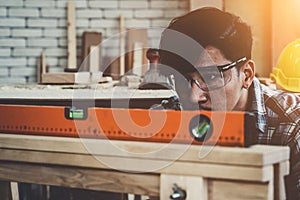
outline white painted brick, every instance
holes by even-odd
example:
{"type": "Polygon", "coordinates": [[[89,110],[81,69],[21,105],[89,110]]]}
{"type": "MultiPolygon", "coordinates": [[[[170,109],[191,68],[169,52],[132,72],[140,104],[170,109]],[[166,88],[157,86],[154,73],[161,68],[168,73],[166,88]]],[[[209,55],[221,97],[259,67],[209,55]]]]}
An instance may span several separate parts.
{"type": "Polygon", "coordinates": [[[67,49],[65,48],[47,48],[46,51],[46,55],[49,56],[56,56],[58,57],[67,56],[67,49]]]}
{"type": "Polygon", "coordinates": [[[67,31],[66,29],[58,28],[56,29],[45,29],[43,32],[43,36],[48,37],[66,37],[67,35],[67,31]]]}
{"type": "Polygon", "coordinates": [[[164,17],[169,18],[174,18],[182,15],[186,13],[188,11],[181,9],[182,10],[176,9],[174,10],[166,10],[164,14],[164,17]]]}
{"type": "Polygon", "coordinates": [[[156,39],[152,38],[150,39],[149,39],[148,43],[149,47],[154,48],[159,48],[160,42],[160,38],[154,38],[156,39]]]}
{"type": "Polygon", "coordinates": [[[131,8],[129,9],[138,8],[147,8],[148,6],[148,2],[146,1],[139,0],[141,1],[120,1],[120,8],[128,8],[126,9],[131,8]]]}
{"type": "Polygon", "coordinates": [[[181,8],[185,9],[187,13],[188,3],[188,1],[184,1],[186,0],[182,1],[179,1],[178,3],[178,7],[181,8]]]}
{"type": "MultiPolygon", "coordinates": [[[[81,35],[80,38],[78,35],[76,40],[77,50],[79,45],[80,47],[82,43],[81,39],[81,35]]],[[[80,49],[80,48],[79,47],[79,49],[80,49]]]]}
{"type": "Polygon", "coordinates": [[[24,77],[0,77],[0,83],[9,84],[25,84],[26,82],[26,78],[24,77]]]}
{"type": "Polygon", "coordinates": [[[40,56],[42,52],[42,48],[31,48],[25,47],[27,48],[16,48],[13,50],[13,54],[11,55],[16,56],[40,56]]]}
{"type": "Polygon", "coordinates": [[[9,57],[11,54],[11,49],[9,48],[0,48],[0,57],[9,57]]]}
{"type": "Polygon", "coordinates": [[[61,47],[66,47],[67,45],[67,39],[65,38],[60,38],[58,41],[58,46],[61,47]]]}
{"type": "Polygon", "coordinates": [[[12,36],[15,37],[38,37],[42,36],[42,29],[12,29],[12,36]]]}
{"type": "Polygon", "coordinates": [[[116,28],[111,28],[104,30],[106,31],[102,33],[106,33],[104,34],[105,38],[107,36],[115,36],[115,35],[120,33],[120,31],[118,27],[114,27],[116,28]]]}
{"type": "Polygon", "coordinates": [[[150,26],[150,20],[142,19],[144,20],[131,19],[133,20],[126,20],[125,22],[125,26],[128,28],[146,28],[150,26]]]}
{"type": "Polygon", "coordinates": [[[4,7],[4,6],[11,7],[22,7],[23,5],[23,0],[0,0],[0,5],[4,7]]]}
{"type": "Polygon", "coordinates": [[[31,67],[12,67],[10,70],[10,74],[12,77],[17,76],[31,76],[36,75],[36,69],[31,67]]]}
{"type": "Polygon", "coordinates": [[[87,8],[88,6],[87,0],[76,0],[75,4],[76,2],[76,8],[87,8]]]}
{"type": "MultiPolygon", "coordinates": [[[[36,68],[37,64],[37,61],[38,57],[29,57],[27,60],[27,66],[35,66],[36,68]]],[[[47,63],[47,59],[46,57],[46,61],[47,63]]]]}
{"type": "Polygon", "coordinates": [[[1,26],[8,27],[25,27],[25,19],[21,19],[19,17],[18,19],[12,18],[6,18],[4,19],[0,19],[0,28],[1,26]]]}
{"type": "Polygon", "coordinates": [[[67,15],[67,13],[65,9],[57,9],[59,8],[52,9],[46,8],[42,8],[41,12],[41,16],[44,17],[53,17],[57,18],[66,17],[67,15]]]}
{"type": "Polygon", "coordinates": [[[101,10],[91,9],[85,9],[83,10],[79,10],[76,12],[77,18],[99,18],[103,17],[103,14],[101,10]]]}
{"type": "MultiPolygon", "coordinates": [[[[0,67],[0,76],[8,76],[8,68],[6,67],[0,67]]],[[[0,77],[0,79],[1,79],[1,78],[0,77]]]]}
{"type": "Polygon", "coordinates": [[[8,12],[9,16],[14,17],[38,17],[39,15],[39,10],[37,8],[33,9],[16,8],[12,8],[11,10],[10,8],[8,12]]]}
{"type": "Polygon", "coordinates": [[[25,6],[26,7],[55,7],[55,1],[43,0],[27,0],[24,2],[25,6]]]}
{"type": "Polygon", "coordinates": [[[172,19],[164,19],[162,20],[152,20],[151,25],[151,27],[157,27],[166,28],[169,24],[171,20],[172,19]]]}
{"type": "MultiPolygon", "coordinates": [[[[85,0],[75,0],[74,3],[75,1],[76,8],[87,8],[87,1],[85,0]]],[[[63,8],[67,7],[67,1],[69,0],[59,0],[56,2],[56,6],[59,8],[63,7],[63,8]]]]}
{"type": "Polygon", "coordinates": [[[58,19],[58,27],[61,28],[66,28],[67,27],[67,23],[66,19],[58,19]]]}
{"type": "Polygon", "coordinates": [[[82,35],[84,31],[88,31],[88,28],[82,27],[78,27],[76,30],[76,34],[78,35],[82,35]]]}
{"type": "Polygon", "coordinates": [[[27,82],[28,83],[33,83],[37,82],[37,77],[35,76],[29,76],[27,82]]]}
{"type": "Polygon", "coordinates": [[[21,39],[9,38],[0,38],[0,46],[3,47],[25,47],[25,39],[21,39]]]}
{"type": "Polygon", "coordinates": [[[137,18],[159,18],[163,17],[164,13],[162,10],[154,10],[148,9],[150,10],[145,10],[141,9],[143,10],[138,10],[134,11],[134,16],[137,18]]]}
{"type": "Polygon", "coordinates": [[[106,40],[102,42],[101,47],[102,48],[117,47],[119,47],[120,43],[119,44],[119,39],[118,35],[115,35],[115,36],[108,38],[104,39],[106,40]]]}
{"type": "MultiPolygon", "coordinates": [[[[89,26],[89,20],[87,19],[78,19],[76,22],[77,29],[78,28],[88,28],[89,26]]],[[[98,19],[99,21],[101,20],[99,19],[98,19]]]]}
{"type": "Polygon", "coordinates": [[[113,0],[107,1],[109,0],[102,1],[104,0],[99,1],[101,0],[90,0],[88,3],[90,8],[117,8],[118,6],[118,1],[113,0]]]}
{"type": "Polygon", "coordinates": [[[50,68],[49,66],[49,71],[50,73],[63,72],[65,67],[65,66],[58,67],[56,66],[51,66],[50,68]]]}
{"type": "Polygon", "coordinates": [[[0,8],[0,15],[1,17],[6,16],[7,16],[7,12],[6,8],[0,8]]]}
{"type": "Polygon", "coordinates": [[[151,1],[150,3],[150,7],[153,8],[166,8],[168,9],[173,8],[177,8],[178,6],[178,1],[171,1],[168,0],[164,1],[151,1]]]}
{"type": "Polygon", "coordinates": [[[104,17],[107,18],[119,18],[121,14],[125,19],[126,21],[126,18],[132,18],[133,16],[133,11],[131,10],[104,10],[104,17]]]}
{"type": "Polygon", "coordinates": [[[47,57],[46,59],[47,65],[48,63],[50,67],[53,66],[57,66],[58,64],[58,58],[54,57],[47,57]]]}
{"type": "MultiPolygon", "coordinates": [[[[56,3],[56,7],[62,8],[66,8],[67,6],[67,4],[68,0],[57,0],[56,3]]],[[[77,8],[77,4],[76,2],[76,6],[77,8]]]]}
{"type": "Polygon", "coordinates": [[[0,36],[5,37],[6,36],[10,36],[10,29],[6,28],[0,28],[0,36]]]}
{"type": "Polygon", "coordinates": [[[165,29],[159,28],[149,28],[148,31],[148,37],[151,38],[161,37],[161,35],[164,30],[165,29]]]}
{"type": "Polygon", "coordinates": [[[79,36],[79,39],[77,39],[81,41],[81,37],[85,31],[94,32],[100,32],[104,34],[106,30],[105,28],[92,28],[78,27],[76,31],[77,36],[79,36]]]}
{"type": "Polygon", "coordinates": [[[103,50],[103,56],[115,56],[113,57],[118,56],[120,55],[119,50],[118,48],[107,48],[103,50]]]}
{"type": "Polygon", "coordinates": [[[33,39],[29,38],[27,42],[28,46],[31,47],[56,47],[58,42],[57,39],[45,38],[35,38],[33,39]]]}
{"type": "Polygon", "coordinates": [[[0,58],[1,67],[2,66],[12,67],[15,66],[26,66],[27,61],[26,58],[15,58],[9,57],[11,58],[0,58]]]}
{"type": "Polygon", "coordinates": [[[57,20],[55,19],[28,19],[27,23],[28,25],[28,27],[57,27],[57,20]]]}
{"type": "Polygon", "coordinates": [[[113,27],[117,27],[119,26],[119,22],[118,20],[104,19],[101,20],[91,19],[90,24],[91,22],[91,27],[109,28],[113,27]]]}
{"type": "Polygon", "coordinates": [[[65,58],[60,58],[58,62],[58,65],[61,66],[67,66],[67,59],[65,58]]]}

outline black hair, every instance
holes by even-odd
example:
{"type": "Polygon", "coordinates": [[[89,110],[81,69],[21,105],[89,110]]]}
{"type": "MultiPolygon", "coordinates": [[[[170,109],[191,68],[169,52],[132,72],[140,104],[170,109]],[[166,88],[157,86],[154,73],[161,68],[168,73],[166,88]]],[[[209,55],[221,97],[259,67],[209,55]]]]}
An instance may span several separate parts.
{"type": "Polygon", "coordinates": [[[172,20],[167,28],[163,31],[160,43],[160,60],[161,64],[168,66],[183,74],[190,72],[195,70],[194,66],[195,62],[199,57],[203,49],[209,45],[213,46],[221,50],[226,59],[234,61],[246,56],[247,59],[251,59],[252,41],[252,36],[250,27],[237,16],[227,12],[222,11],[216,8],[204,7],[193,11],[172,20]]]}

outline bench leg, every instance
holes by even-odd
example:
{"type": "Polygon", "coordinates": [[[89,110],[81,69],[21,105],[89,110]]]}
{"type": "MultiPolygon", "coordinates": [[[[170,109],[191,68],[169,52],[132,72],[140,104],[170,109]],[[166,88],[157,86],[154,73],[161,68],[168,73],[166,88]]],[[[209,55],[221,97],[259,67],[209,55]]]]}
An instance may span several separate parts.
{"type": "Polygon", "coordinates": [[[12,198],[11,187],[10,182],[6,181],[0,181],[0,199],[3,200],[12,200],[12,198]]]}

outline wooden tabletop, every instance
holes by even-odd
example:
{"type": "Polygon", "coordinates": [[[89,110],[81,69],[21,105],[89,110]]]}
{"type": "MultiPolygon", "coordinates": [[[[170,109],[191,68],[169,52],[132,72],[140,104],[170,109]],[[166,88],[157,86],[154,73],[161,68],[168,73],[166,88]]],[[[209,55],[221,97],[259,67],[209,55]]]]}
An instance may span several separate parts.
{"type": "MultiPolygon", "coordinates": [[[[212,146],[202,146],[178,144],[171,144],[109,140],[40,136],[6,134],[2,133],[0,137],[0,180],[35,183],[70,187],[145,195],[167,197],[171,191],[172,177],[177,181],[189,188],[194,188],[198,185],[191,185],[191,180],[211,180],[209,186],[214,193],[209,195],[222,195],[226,194],[240,198],[246,198],[264,199],[270,196],[284,196],[283,176],[289,172],[289,147],[255,145],[248,148],[212,146]],[[242,193],[227,187],[233,184],[236,189],[237,186],[242,193]],[[278,177],[278,182],[274,183],[274,177],[278,177]],[[256,194],[252,192],[262,190],[256,194]]],[[[198,193],[196,189],[194,194],[198,193]]],[[[193,198],[197,199],[197,195],[193,198]]]]}

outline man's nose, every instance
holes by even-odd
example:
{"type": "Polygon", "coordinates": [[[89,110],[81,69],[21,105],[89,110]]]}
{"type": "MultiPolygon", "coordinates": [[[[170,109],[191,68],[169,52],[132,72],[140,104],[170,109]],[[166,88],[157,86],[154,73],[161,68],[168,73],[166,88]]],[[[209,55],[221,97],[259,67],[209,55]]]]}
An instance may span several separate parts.
{"type": "Polygon", "coordinates": [[[202,89],[198,87],[194,84],[193,84],[191,92],[191,94],[190,98],[191,102],[196,103],[202,102],[206,102],[208,99],[207,92],[202,90],[202,89]]]}

